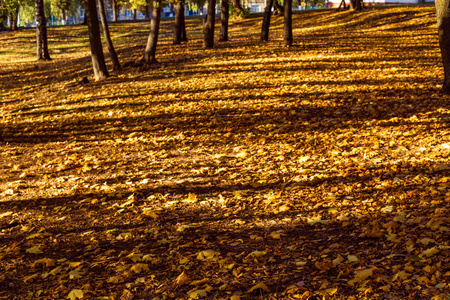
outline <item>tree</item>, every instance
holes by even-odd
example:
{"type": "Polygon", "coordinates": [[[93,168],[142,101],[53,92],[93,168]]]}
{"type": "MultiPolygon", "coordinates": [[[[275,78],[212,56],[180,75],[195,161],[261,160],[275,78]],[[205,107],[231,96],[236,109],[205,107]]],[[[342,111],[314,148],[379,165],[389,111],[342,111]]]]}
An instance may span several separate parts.
{"type": "Polygon", "coordinates": [[[242,6],[240,2],[240,0],[231,0],[233,7],[233,16],[240,18],[244,18],[247,17],[247,13],[243,7],[242,6]]]}
{"type": "Polygon", "coordinates": [[[293,39],[292,28],[292,0],[285,0],[284,7],[284,46],[288,47],[292,46],[293,39]]]}
{"type": "Polygon", "coordinates": [[[111,0],[111,7],[113,14],[113,22],[116,22],[118,20],[119,14],[119,6],[117,0],[111,0]]]}
{"type": "Polygon", "coordinates": [[[95,80],[102,80],[109,76],[106,66],[101,42],[100,31],[96,4],[96,0],[86,0],[85,15],[87,21],[89,38],[90,42],[91,57],[92,61],[95,80]]]}
{"type": "Polygon", "coordinates": [[[119,63],[118,57],[113,45],[110,35],[109,28],[106,16],[104,1],[105,0],[98,0],[99,8],[103,31],[107,46],[108,50],[110,54],[113,65],[113,70],[117,71],[121,69],[120,62],[119,63]]]}
{"type": "Polygon", "coordinates": [[[221,21],[220,36],[219,40],[222,41],[228,41],[228,34],[229,8],[229,4],[228,0],[222,0],[221,3],[221,21]]]}
{"type": "Polygon", "coordinates": [[[281,16],[285,15],[284,14],[284,7],[276,0],[274,0],[274,6],[277,14],[281,16]]]}
{"type": "Polygon", "coordinates": [[[148,64],[157,63],[156,57],[156,51],[161,17],[161,4],[162,0],[154,0],[153,3],[152,15],[150,25],[150,32],[147,43],[144,55],[143,61],[148,64]]]}
{"type": "Polygon", "coordinates": [[[449,11],[450,1],[448,0],[437,0],[435,1],[437,20],[438,34],[443,66],[444,70],[444,80],[442,90],[445,94],[450,94],[450,15],[449,11]]]}
{"type": "MultiPolygon", "coordinates": [[[[185,2],[186,1],[182,0],[181,1],[177,1],[174,6],[175,14],[175,19],[173,43],[175,45],[181,44],[183,40],[183,32],[185,37],[185,25],[184,10],[185,2]]],[[[186,36],[185,38],[184,42],[186,40],[186,36]]]]}
{"type": "Polygon", "coordinates": [[[269,35],[270,21],[272,12],[272,8],[274,3],[274,0],[269,0],[265,8],[264,13],[261,31],[261,41],[268,41],[269,39],[269,35]]]}
{"type": "Polygon", "coordinates": [[[49,54],[48,47],[47,31],[46,20],[44,10],[44,0],[35,0],[36,26],[36,30],[37,52],[37,60],[49,60],[51,59],[49,54]]]}
{"type": "Polygon", "coordinates": [[[208,0],[208,12],[205,23],[204,24],[204,42],[203,44],[204,48],[213,48],[214,44],[214,36],[215,16],[215,12],[216,0],[208,0]]]}

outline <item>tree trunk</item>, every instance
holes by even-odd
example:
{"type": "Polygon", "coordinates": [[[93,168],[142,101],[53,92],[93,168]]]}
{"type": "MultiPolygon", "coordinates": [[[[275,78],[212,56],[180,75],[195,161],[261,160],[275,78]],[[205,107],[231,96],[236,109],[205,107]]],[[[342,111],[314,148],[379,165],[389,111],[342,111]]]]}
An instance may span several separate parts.
{"type": "Polygon", "coordinates": [[[97,11],[96,2],[95,0],[85,0],[86,4],[86,9],[85,14],[87,21],[89,38],[90,42],[91,57],[92,61],[95,80],[102,80],[109,76],[106,66],[101,42],[100,31],[97,11]]]}
{"type": "Polygon", "coordinates": [[[50,57],[48,49],[48,44],[47,31],[46,20],[44,10],[44,0],[36,0],[35,3],[36,22],[37,22],[36,30],[37,52],[37,60],[50,60],[50,57]]]}
{"type": "Polygon", "coordinates": [[[151,21],[150,28],[150,32],[147,43],[144,55],[144,59],[143,59],[145,63],[150,64],[157,63],[156,57],[156,52],[158,36],[160,24],[161,16],[161,4],[162,0],[154,0],[153,5],[151,21]]]}
{"type": "Polygon", "coordinates": [[[346,9],[346,5],[345,0],[342,0],[340,3],[339,8],[338,6],[337,11],[340,11],[341,7],[343,6],[344,9],[346,9]]]}
{"type": "Polygon", "coordinates": [[[221,21],[220,36],[219,41],[228,41],[228,33],[229,13],[229,4],[228,0],[222,0],[221,5],[221,21]]]}
{"type": "Polygon", "coordinates": [[[261,31],[261,41],[268,41],[269,39],[269,34],[270,22],[274,0],[269,0],[265,8],[264,13],[261,31]]]}
{"type": "Polygon", "coordinates": [[[284,16],[284,7],[282,5],[281,6],[277,0],[274,0],[274,6],[276,10],[278,15],[283,16],[284,16]]]}
{"type": "Polygon", "coordinates": [[[136,21],[137,19],[137,9],[133,9],[133,20],[136,21]]]}
{"type": "Polygon", "coordinates": [[[185,0],[182,0],[182,14],[181,12],[182,18],[181,16],[182,24],[182,31],[181,40],[182,42],[186,42],[188,41],[186,32],[185,15],[185,0]]]}
{"type": "Polygon", "coordinates": [[[106,16],[105,6],[104,4],[104,0],[98,0],[99,11],[102,24],[103,31],[107,46],[108,50],[110,54],[113,65],[113,71],[117,71],[121,69],[120,63],[118,59],[118,57],[113,45],[110,35],[109,28],[106,16]]]}
{"type": "Polygon", "coordinates": [[[173,41],[173,45],[177,45],[181,44],[182,35],[183,27],[182,29],[183,23],[182,18],[184,15],[184,3],[183,3],[179,1],[174,4],[175,15],[174,32],[173,41]]]}
{"type": "Polygon", "coordinates": [[[150,18],[150,9],[149,0],[146,0],[145,13],[145,20],[149,20],[150,18]]]}
{"type": "Polygon", "coordinates": [[[349,0],[349,6],[351,10],[355,10],[356,6],[355,0],[349,0]]]}
{"type": "Polygon", "coordinates": [[[450,1],[448,0],[436,0],[435,3],[436,8],[437,22],[439,41],[444,71],[444,80],[442,90],[445,94],[450,94],[450,15],[449,11],[450,1]]]}
{"type": "Polygon", "coordinates": [[[116,22],[118,19],[118,7],[117,0],[111,0],[111,6],[113,14],[113,22],[116,22]]]}
{"type": "Polygon", "coordinates": [[[204,42],[203,44],[204,48],[213,48],[214,44],[214,37],[215,15],[215,10],[216,0],[208,0],[208,12],[205,24],[204,25],[204,42]]]}
{"type": "Polygon", "coordinates": [[[284,3],[284,46],[288,47],[292,46],[293,39],[292,28],[292,0],[285,0],[284,3]]]}
{"type": "Polygon", "coordinates": [[[245,17],[245,12],[241,5],[240,0],[231,0],[232,4],[234,8],[234,17],[238,17],[241,18],[245,17]]]}
{"type": "Polygon", "coordinates": [[[355,2],[355,10],[357,11],[361,11],[362,9],[362,7],[361,0],[354,0],[355,2]]]}

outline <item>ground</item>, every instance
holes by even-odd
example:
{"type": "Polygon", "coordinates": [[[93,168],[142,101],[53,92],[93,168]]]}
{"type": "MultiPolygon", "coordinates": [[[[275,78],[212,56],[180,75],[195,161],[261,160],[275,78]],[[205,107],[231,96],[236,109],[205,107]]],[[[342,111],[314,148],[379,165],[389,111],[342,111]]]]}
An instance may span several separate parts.
{"type": "Polygon", "coordinates": [[[125,68],[104,81],[94,82],[91,68],[85,26],[49,28],[51,62],[35,62],[34,29],[0,34],[0,125],[2,137],[0,159],[0,299],[406,299],[449,299],[450,271],[449,237],[450,165],[450,98],[439,92],[443,78],[433,6],[369,8],[360,13],[328,11],[294,13],[294,47],[282,48],[282,17],[274,17],[268,44],[259,41],[261,15],[230,22],[230,42],[216,42],[215,49],[202,50],[201,19],[187,20],[188,43],[174,47],[171,43],[173,21],[163,21],[157,56],[160,64],[149,66],[132,65],[142,57],[149,28],[148,22],[111,24],[113,40],[125,68]]]}

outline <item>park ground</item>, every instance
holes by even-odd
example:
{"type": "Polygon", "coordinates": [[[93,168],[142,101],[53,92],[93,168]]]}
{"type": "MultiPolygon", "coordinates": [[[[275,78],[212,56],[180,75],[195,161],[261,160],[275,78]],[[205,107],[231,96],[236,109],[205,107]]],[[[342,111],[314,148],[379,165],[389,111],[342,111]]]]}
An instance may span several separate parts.
{"type": "MultiPolygon", "coordinates": [[[[437,37],[435,12],[432,6],[369,8],[362,12],[311,11],[294,14],[294,47],[282,48],[282,17],[274,16],[269,43],[259,42],[261,16],[230,22],[230,42],[216,42],[215,49],[202,50],[201,19],[187,20],[188,43],[173,47],[171,43],[173,21],[163,21],[157,54],[158,66],[129,65],[103,82],[93,81],[85,26],[49,28],[51,62],[34,61],[35,30],[0,33],[0,126],[3,138],[0,148],[0,299],[375,299],[450,299],[450,160],[450,98],[439,93],[443,76],[437,37]]],[[[122,63],[140,61],[149,31],[148,22],[111,24],[112,37],[122,63]]]]}

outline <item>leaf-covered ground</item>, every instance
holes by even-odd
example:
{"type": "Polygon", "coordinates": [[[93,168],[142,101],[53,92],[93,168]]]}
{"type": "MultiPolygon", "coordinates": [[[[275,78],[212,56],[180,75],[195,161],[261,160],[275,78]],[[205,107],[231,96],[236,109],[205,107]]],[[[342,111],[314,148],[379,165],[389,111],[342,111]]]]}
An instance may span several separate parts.
{"type": "MultiPolygon", "coordinates": [[[[93,82],[85,27],[49,28],[51,62],[34,62],[34,30],[0,34],[0,126],[2,134],[0,164],[0,299],[352,299],[449,299],[450,279],[450,162],[450,97],[439,94],[442,73],[433,6],[426,6],[369,9],[360,13],[323,11],[294,14],[294,47],[281,48],[282,17],[274,17],[270,43],[259,42],[260,16],[230,23],[230,42],[218,43],[214,50],[202,50],[201,19],[188,20],[188,44],[171,46],[172,21],[164,21],[158,53],[160,65],[151,67],[127,67],[104,82],[93,82]],[[87,75],[89,83],[80,82],[87,75]]],[[[150,24],[141,22],[110,25],[122,63],[141,59],[150,24]]]]}

